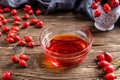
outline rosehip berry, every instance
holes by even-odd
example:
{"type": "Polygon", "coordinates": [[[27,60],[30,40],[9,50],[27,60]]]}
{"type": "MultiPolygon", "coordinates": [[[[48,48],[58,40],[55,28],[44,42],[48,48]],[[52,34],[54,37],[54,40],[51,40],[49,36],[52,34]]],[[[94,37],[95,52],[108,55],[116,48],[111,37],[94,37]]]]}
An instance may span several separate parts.
{"type": "Polygon", "coordinates": [[[29,5],[25,5],[25,7],[28,11],[32,9],[33,8],[29,5]]]}
{"type": "Polygon", "coordinates": [[[28,47],[33,48],[35,45],[35,43],[31,41],[32,42],[28,42],[28,47]]]}
{"type": "Polygon", "coordinates": [[[9,33],[15,33],[16,35],[16,31],[14,30],[10,30],[9,33]]]}
{"type": "Polygon", "coordinates": [[[8,32],[10,30],[8,26],[5,26],[2,28],[2,32],[8,32]]]}
{"type": "Polygon", "coordinates": [[[10,80],[12,77],[12,73],[7,71],[8,72],[4,72],[2,76],[2,80],[10,80]]]}
{"type": "Polygon", "coordinates": [[[15,16],[13,17],[14,21],[20,21],[22,19],[18,16],[15,16]]]}
{"type": "Polygon", "coordinates": [[[112,73],[109,73],[105,75],[105,80],[112,80],[116,79],[116,75],[112,73]]]}
{"type": "Polygon", "coordinates": [[[18,63],[19,61],[19,60],[18,56],[14,55],[12,56],[11,57],[11,61],[15,63],[18,63]]]}
{"type": "Polygon", "coordinates": [[[105,60],[105,56],[103,54],[99,54],[96,58],[99,60],[97,61],[101,61],[105,60]]]}
{"type": "Polygon", "coordinates": [[[4,25],[8,23],[8,20],[6,19],[2,19],[2,22],[4,25]]]}
{"type": "Polygon", "coordinates": [[[16,15],[18,13],[16,9],[12,9],[11,12],[12,15],[16,15]]]}
{"type": "Polygon", "coordinates": [[[21,25],[20,24],[20,21],[14,21],[14,25],[17,26],[21,25]]]}
{"type": "Polygon", "coordinates": [[[27,61],[29,59],[27,55],[23,54],[21,54],[20,57],[20,59],[27,61]]]}
{"type": "Polygon", "coordinates": [[[5,9],[4,7],[4,12],[10,12],[12,10],[10,8],[6,7],[5,9]]]}
{"type": "Polygon", "coordinates": [[[1,28],[3,24],[0,22],[0,28],[1,28]]]}
{"type": "Polygon", "coordinates": [[[94,17],[98,17],[101,16],[101,11],[100,10],[96,10],[94,13],[94,17]]]}
{"type": "Polygon", "coordinates": [[[94,2],[93,2],[91,6],[93,10],[94,9],[97,9],[98,7],[98,3],[94,2]]]}
{"type": "Polygon", "coordinates": [[[114,72],[114,67],[112,65],[108,65],[108,66],[103,68],[104,71],[107,75],[107,73],[111,73],[114,72]]]}
{"type": "Polygon", "coordinates": [[[17,32],[20,30],[19,27],[16,26],[12,26],[11,30],[15,30],[17,32]]]}
{"type": "Polygon", "coordinates": [[[24,37],[24,38],[26,42],[30,42],[34,40],[33,39],[31,36],[27,35],[24,37]]]}
{"type": "Polygon", "coordinates": [[[30,23],[28,22],[24,22],[23,25],[24,29],[25,28],[29,27],[30,23]]]}
{"type": "Polygon", "coordinates": [[[32,9],[28,11],[28,12],[31,16],[34,12],[32,9]]]}
{"type": "Polygon", "coordinates": [[[36,25],[37,25],[37,27],[41,28],[43,25],[43,21],[41,20],[39,20],[36,25]]]}
{"type": "Polygon", "coordinates": [[[25,60],[20,60],[19,63],[19,65],[23,67],[27,67],[27,64],[25,60]]]}
{"type": "Polygon", "coordinates": [[[96,3],[103,1],[101,0],[95,0],[96,3]]]}
{"type": "Polygon", "coordinates": [[[21,39],[20,36],[16,35],[14,35],[13,38],[14,40],[19,41],[21,39]]]}
{"type": "Polygon", "coordinates": [[[35,23],[36,25],[39,20],[37,19],[32,19],[30,24],[34,25],[35,23]]]}
{"type": "Polygon", "coordinates": [[[14,44],[14,39],[10,37],[11,38],[8,38],[6,39],[8,43],[12,44],[13,42],[14,44]]]}
{"type": "Polygon", "coordinates": [[[111,65],[106,61],[100,61],[99,63],[98,61],[98,66],[103,68],[109,66],[107,65],[111,65]]]}
{"type": "Polygon", "coordinates": [[[22,9],[26,12],[30,11],[26,9],[28,8],[24,8],[22,9]]]}
{"type": "Polygon", "coordinates": [[[41,14],[41,10],[37,9],[35,13],[36,15],[40,15],[41,14]]]}
{"type": "Polygon", "coordinates": [[[1,13],[0,15],[0,19],[4,19],[4,17],[1,13]]]}
{"type": "Polygon", "coordinates": [[[111,62],[113,61],[113,58],[111,54],[107,52],[105,54],[104,52],[105,59],[106,61],[111,62]]]}
{"type": "Polygon", "coordinates": [[[24,14],[24,15],[23,19],[27,19],[31,16],[28,14],[24,14]]]}
{"type": "Polygon", "coordinates": [[[3,9],[0,9],[0,13],[3,13],[4,12],[3,9]]]}
{"type": "Polygon", "coordinates": [[[103,11],[107,13],[111,11],[111,7],[106,3],[105,5],[104,3],[103,10],[103,11]]]}
{"type": "Polygon", "coordinates": [[[110,3],[109,3],[111,7],[114,7],[112,8],[119,6],[120,4],[119,0],[110,0],[110,3]]]}
{"type": "Polygon", "coordinates": [[[23,46],[27,43],[26,42],[22,40],[19,40],[18,43],[18,45],[23,46]]]}
{"type": "Polygon", "coordinates": [[[12,32],[9,32],[7,36],[8,38],[12,37],[13,38],[16,34],[12,32]]]}

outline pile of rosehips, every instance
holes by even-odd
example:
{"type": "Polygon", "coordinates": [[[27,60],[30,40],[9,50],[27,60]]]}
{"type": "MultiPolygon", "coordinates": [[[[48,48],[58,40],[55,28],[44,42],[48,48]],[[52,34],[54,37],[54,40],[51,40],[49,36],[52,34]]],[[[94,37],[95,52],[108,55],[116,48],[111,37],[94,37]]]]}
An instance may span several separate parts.
{"type": "MultiPolygon", "coordinates": [[[[113,8],[118,7],[120,5],[120,1],[118,0],[108,0],[108,2],[104,3],[102,7],[102,8],[105,13],[109,13],[112,9],[113,8]]],[[[94,16],[94,17],[98,17],[101,16],[101,10],[98,9],[99,5],[99,4],[103,3],[101,2],[105,0],[94,0],[96,1],[92,2],[91,6],[94,11],[95,9],[94,16]]]]}
{"type": "Polygon", "coordinates": [[[98,61],[97,63],[100,68],[102,68],[103,71],[105,75],[105,80],[112,80],[116,79],[116,75],[113,73],[115,70],[113,66],[114,65],[111,65],[112,60],[113,62],[113,58],[111,54],[107,52],[103,53],[105,54],[100,54],[96,57],[98,61]]]}

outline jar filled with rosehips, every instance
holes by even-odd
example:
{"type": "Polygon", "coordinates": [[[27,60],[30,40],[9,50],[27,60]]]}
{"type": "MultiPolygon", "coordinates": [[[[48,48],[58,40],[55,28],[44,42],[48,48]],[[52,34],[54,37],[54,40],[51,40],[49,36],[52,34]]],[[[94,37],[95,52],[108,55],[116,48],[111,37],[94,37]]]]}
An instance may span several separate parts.
{"type": "Polygon", "coordinates": [[[118,0],[96,0],[92,2],[91,6],[94,18],[95,22],[94,24],[97,29],[103,31],[108,31],[113,29],[114,27],[114,25],[118,19],[120,15],[120,1],[118,0]]]}

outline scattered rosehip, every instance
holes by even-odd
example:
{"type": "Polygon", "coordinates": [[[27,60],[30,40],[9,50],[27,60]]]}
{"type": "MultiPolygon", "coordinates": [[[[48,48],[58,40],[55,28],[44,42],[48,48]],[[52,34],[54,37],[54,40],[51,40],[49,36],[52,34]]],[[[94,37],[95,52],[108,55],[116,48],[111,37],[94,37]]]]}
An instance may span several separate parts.
{"type": "Polygon", "coordinates": [[[18,13],[16,9],[12,9],[11,12],[12,15],[16,15],[18,13]]]}
{"type": "Polygon", "coordinates": [[[110,8],[109,4],[105,3],[107,4],[104,4],[103,9],[103,11],[107,13],[111,11],[111,6],[110,8]]]}
{"type": "Polygon", "coordinates": [[[114,67],[112,65],[108,65],[108,66],[103,68],[104,71],[107,75],[107,73],[111,73],[114,72],[114,67]]]}
{"type": "Polygon", "coordinates": [[[2,80],[11,80],[12,76],[12,73],[7,71],[5,72],[4,72],[2,76],[2,80]]]}
{"type": "Polygon", "coordinates": [[[4,7],[4,12],[10,12],[12,10],[10,8],[6,7],[5,9],[4,7]]]}
{"type": "Polygon", "coordinates": [[[113,61],[113,58],[111,54],[107,52],[105,54],[104,52],[105,59],[106,61],[111,62],[113,61]]]}
{"type": "Polygon", "coordinates": [[[23,40],[19,40],[18,43],[18,45],[23,46],[27,43],[23,40]]]}
{"type": "Polygon", "coordinates": [[[93,2],[91,6],[93,10],[94,9],[97,9],[98,7],[98,3],[94,2],[93,2]]]}
{"type": "Polygon", "coordinates": [[[25,7],[27,11],[31,10],[33,8],[31,6],[26,4],[25,7]]]}
{"type": "Polygon", "coordinates": [[[21,60],[23,60],[27,61],[29,59],[27,55],[23,54],[21,54],[20,57],[21,60]]]}
{"type": "Polygon", "coordinates": [[[10,37],[13,38],[16,34],[17,33],[9,32],[7,36],[9,39],[10,37]]]}
{"type": "Polygon", "coordinates": [[[15,30],[17,32],[20,30],[19,27],[16,26],[12,26],[11,30],[15,30]]]}
{"type": "Polygon", "coordinates": [[[28,12],[31,16],[34,12],[32,9],[28,11],[28,12]]]}
{"type": "Polygon", "coordinates": [[[43,21],[41,20],[39,20],[36,25],[37,27],[41,28],[43,25],[43,21]]]}
{"type": "Polygon", "coordinates": [[[8,26],[4,26],[3,28],[2,26],[2,32],[8,32],[10,30],[8,26]]]}
{"type": "Polygon", "coordinates": [[[116,75],[113,73],[109,73],[105,75],[105,80],[112,80],[116,79],[116,75]]]}
{"type": "Polygon", "coordinates": [[[20,21],[22,19],[18,16],[15,16],[13,17],[14,21],[20,21]]]}
{"type": "Polygon", "coordinates": [[[26,42],[32,42],[33,40],[34,39],[30,36],[28,35],[27,34],[24,38],[26,42]]]}
{"type": "Polygon", "coordinates": [[[99,63],[98,61],[98,66],[103,68],[109,66],[111,64],[106,61],[100,61],[99,63]]]}
{"type": "Polygon", "coordinates": [[[11,38],[6,38],[7,42],[10,44],[14,43],[14,39],[10,37],[11,38]]]}
{"type": "Polygon", "coordinates": [[[23,67],[27,67],[27,64],[25,60],[20,60],[19,63],[20,66],[23,67]]]}
{"type": "Polygon", "coordinates": [[[35,45],[35,43],[31,41],[32,42],[28,42],[28,47],[33,48],[35,45]]]}
{"type": "Polygon", "coordinates": [[[24,14],[23,19],[27,19],[31,16],[29,14],[24,14]]]}
{"type": "Polygon", "coordinates": [[[19,61],[19,60],[18,56],[14,55],[11,56],[11,61],[15,63],[18,63],[19,61]]]}
{"type": "Polygon", "coordinates": [[[31,19],[30,25],[31,23],[32,25],[37,24],[37,22],[40,20],[36,19],[31,19]]]}
{"type": "Polygon", "coordinates": [[[27,22],[27,21],[23,23],[23,27],[26,28],[30,26],[30,22],[27,22]]]}
{"type": "Polygon", "coordinates": [[[15,41],[19,41],[21,39],[19,35],[14,35],[13,38],[15,41]]]}
{"type": "Polygon", "coordinates": [[[101,11],[100,10],[96,10],[94,13],[94,17],[98,17],[101,16],[101,11]]]}
{"type": "Polygon", "coordinates": [[[35,13],[36,15],[40,15],[41,14],[41,10],[37,9],[35,13]]]}
{"type": "Polygon", "coordinates": [[[102,54],[100,54],[96,57],[98,61],[102,61],[105,60],[105,56],[102,54]]]}
{"type": "Polygon", "coordinates": [[[21,25],[20,24],[20,21],[14,21],[14,25],[17,26],[21,25]]]}
{"type": "Polygon", "coordinates": [[[2,19],[2,22],[4,25],[8,23],[8,19],[4,19],[6,18],[2,19]]]}

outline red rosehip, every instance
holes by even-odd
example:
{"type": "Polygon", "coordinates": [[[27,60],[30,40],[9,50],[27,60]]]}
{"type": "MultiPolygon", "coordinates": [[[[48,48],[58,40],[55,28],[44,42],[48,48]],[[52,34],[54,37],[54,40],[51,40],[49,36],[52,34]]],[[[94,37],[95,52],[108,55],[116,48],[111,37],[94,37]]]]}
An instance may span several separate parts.
{"type": "Polygon", "coordinates": [[[10,30],[8,26],[4,26],[3,28],[2,26],[2,32],[8,32],[10,30]]]}
{"type": "Polygon", "coordinates": [[[0,22],[0,28],[1,28],[3,24],[0,22]]]}
{"type": "Polygon", "coordinates": [[[11,30],[15,30],[17,32],[20,30],[19,27],[16,26],[12,26],[11,30]]]}
{"type": "Polygon", "coordinates": [[[111,64],[106,61],[100,61],[99,63],[98,61],[98,66],[103,68],[108,66],[109,65],[111,64]]]}
{"type": "Polygon", "coordinates": [[[35,45],[35,43],[31,41],[32,42],[28,42],[28,47],[33,48],[35,45]]]}
{"type": "Polygon", "coordinates": [[[103,9],[103,11],[107,13],[111,11],[111,6],[110,8],[109,4],[105,3],[107,4],[104,4],[103,9]]]}
{"type": "Polygon", "coordinates": [[[94,13],[94,17],[98,17],[101,16],[101,11],[100,10],[96,10],[94,13]]]}
{"type": "Polygon", "coordinates": [[[20,36],[16,35],[14,35],[13,38],[14,40],[19,41],[21,39],[20,36]]]}
{"type": "Polygon", "coordinates": [[[105,60],[105,56],[103,54],[99,54],[96,58],[99,60],[97,61],[101,61],[105,60]]]}
{"type": "Polygon", "coordinates": [[[11,38],[8,38],[6,39],[8,43],[12,44],[13,42],[14,44],[14,39],[10,37],[11,38]]]}
{"type": "Polygon", "coordinates": [[[12,15],[16,15],[18,13],[16,9],[12,9],[11,12],[12,15]]]}
{"type": "Polygon", "coordinates": [[[93,10],[94,9],[97,9],[98,7],[98,3],[94,2],[93,2],[91,6],[93,10]]]}
{"type": "Polygon", "coordinates": [[[113,73],[109,73],[105,75],[105,80],[112,80],[116,79],[116,75],[113,73]]]}
{"type": "Polygon", "coordinates": [[[24,14],[24,15],[23,19],[27,19],[31,16],[28,14],[24,14]]]}
{"type": "Polygon", "coordinates": [[[26,12],[30,11],[26,9],[28,8],[24,8],[22,9],[26,12]]]}
{"type": "Polygon", "coordinates": [[[5,72],[4,72],[2,76],[2,80],[10,80],[12,77],[12,73],[7,71],[5,72]]]}
{"type": "Polygon", "coordinates": [[[113,61],[113,58],[111,54],[107,52],[105,54],[104,52],[105,59],[106,61],[111,62],[113,61]]]}
{"type": "Polygon", "coordinates": [[[39,20],[36,25],[37,25],[37,27],[41,28],[43,25],[43,21],[41,20],[39,20]]]}
{"type": "Polygon", "coordinates": [[[38,24],[36,23],[40,20],[36,19],[31,19],[31,23],[29,24],[35,25],[33,24],[38,24]]]}
{"type": "Polygon", "coordinates": [[[10,12],[12,10],[10,8],[6,7],[5,9],[4,7],[4,12],[10,12]]]}
{"type": "Polygon", "coordinates": [[[18,45],[23,46],[27,43],[23,40],[19,40],[18,43],[18,45]]]}
{"type": "Polygon", "coordinates": [[[41,14],[41,10],[37,9],[35,13],[36,15],[40,15],[41,14]]]}
{"type": "Polygon", "coordinates": [[[31,10],[33,8],[31,6],[26,4],[25,7],[27,11],[31,10]]]}
{"type": "Polygon", "coordinates": [[[0,9],[0,13],[3,13],[4,12],[3,9],[0,9]]]}
{"type": "Polygon", "coordinates": [[[18,63],[19,61],[19,60],[18,56],[14,55],[12,56],[11,57],[11,61],[15,63],[18,63]]]}
{"type": "Polygon", "coordinates": [[[27,55],[23,54],[21,54],[20,57],[20,59],[27,61],[29,59],[27,55]]]}
{"type": "Polygon", "coordinates": [[[3,14],[0,14],[0,19],[4,19],[4,18],[3,14]]]}
{"type": "Polygon", "coordinates": [[[33,39],[31,36],[27,35],[24,37],[24,38],[26,42],[30,42],[34,40],[33,39]]]}
{"type": "Polygon", "coordinates": [[[13,36],[17,35],[15,34],[17,33],[9,32],[7,36],[8,38],[12,37],[13,39],[13,36]]]}
{"type": "Polygon", "coordinates": [[[23,67],[27,67],[27,64],[25,60],[20,60],[19,63],[19,65],[23,67]]]}
{"type": "Polygon", "coordinates": [[[114,72],[114,67],[112,65],[108,65],[108,66],[103,68],[104,71],[107,75],[107,73],[111,73],[114,72]]]}
{"type": "Polygon", "coordinates": [[[24,29],[25,28],[29,27],[30,23],[28,22],[24,22],[23,25],[24,29]]]}
{"type": "Polygon", "coordinates": [[[34,12],[32,9],[28,11],[28,12],[31,16],[34,12]]]}
{"type": "Polygon", "coordinates": [[[16,33],[18,31],[12,30],[10,30],[9,33],[16,33]]]}
{"type": "Polygon", "coordinates": [[[14,25],[17,26],[21,25],[20,24],[20,21],[14,21],[14,25]]]}
{"type": "Polygon", "coordinates": [[[98,2],[96,3],[103,1],[101,0],[95,0],[95,2],[98,2]]]}
{"type": "Polygon", "coordinates": [[[15,16],[13,17],[14,21],[20,21],[22,19],[18,16],[15,16]]]}
{"type": "Polygon", "coordinates": [[[109,5],[114,8],[115,7],[119,6],[120,4],[119,0],[110,0],[110,1],[109,5]]]}
{"type": "Polygon", "coordinates": [[[8,23],[8,20],[6,19],[2,19],[2,22],[4,25],[8,23]]]}

